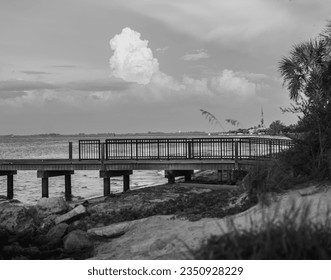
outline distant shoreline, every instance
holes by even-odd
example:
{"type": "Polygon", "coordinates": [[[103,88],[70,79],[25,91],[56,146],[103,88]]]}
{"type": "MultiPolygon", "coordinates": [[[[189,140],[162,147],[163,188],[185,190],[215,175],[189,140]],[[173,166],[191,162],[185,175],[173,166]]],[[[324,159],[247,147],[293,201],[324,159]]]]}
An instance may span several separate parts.
{"type": "MultiPolygon", "coordinates": [[[[96,136],[100,137],[109,136],[136,136],[157,135],[207,135],[210,133],[199,131],[195,131],[197,132],[148,132],[126,133],[81,133],[69,134],[53,133],[31,134],[12,134],[0,135],[1,138],[22,137],[77,137],[81,136],[83,137],[96,136]]],[[[215,134],[217,135],[222,133],[220,132],[211,133],[214,135],[215,134]]]]}
{"type": "Polygon", "coordinates": [[[218,132],[209,133],[205,132],[150,132],[146,133],[93,133],[63,134],[54,133],[44,134],[19,135],[12,134],[6,135],[0,135],[0,139],[23,138],[29,137],[30,138],[55,138],[59,137],[86,138],[86,137],[103,138],[107,137],[110,138],[114,137],[118,138],[135,137],[139,138],[142,137],[167,137],[172,136],[177,138],[178,137],[223,137],[258,137],[275,138],[273,137],[280,138],[289,139],[287,136],[283,135],[256,134],[241,134],[218,132]]]}

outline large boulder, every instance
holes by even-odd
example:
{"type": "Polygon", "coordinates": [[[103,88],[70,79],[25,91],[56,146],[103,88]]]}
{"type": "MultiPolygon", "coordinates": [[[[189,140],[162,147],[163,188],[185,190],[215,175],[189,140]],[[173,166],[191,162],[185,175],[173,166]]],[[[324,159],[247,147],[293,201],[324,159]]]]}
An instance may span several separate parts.
{"type": "Polygon", "coordinates": [[[93,244],[87,233],[81,230],[75,230],[67,234],[64,238],[64,250],[68,252],[74,252],[86,250],[90,250],[93,248],[93,244]]]}
{"type": "Polygon", "coordinates": [[[37,222],[36,215],[36,211],[32,208],[27,208],[23,206],[7,204],[1,205],[0,210],[0,227],[12,233],[19,234],[23,234],[32,233],[35,231],[37,222]]]}
{"type": "Polygon", "coordinates": [[[129,221],[127,222],[123,222],[115,224],[112,224],[108,226],[103,227],[93,228],[88,230],[87,233],[92,236],[97,236],[110,238],[117,237],[121,235],[125,234],[125,232],[129,230],[130,226],[135,222],[129,221]]]}
{"type": "Polygon", "coordinates": [[[61,224],[56,225],[52,228],[49,231],[46,235],[46,239],[50,242],[52,242],[54,240],[61,239],[65,234],[68,228],[68,225],[64,223],[59,223],[61,224]]]}
{"type": "Polygon", "coordinates": [[[63,197],[54,197],[48,198],[44,197],[39,200],[36,206],[36,208],[39,214],[39,216],[43,218],[53,214],[62,214],[67,212],[70,208],[66,201],[65,201],[63,197]]]}

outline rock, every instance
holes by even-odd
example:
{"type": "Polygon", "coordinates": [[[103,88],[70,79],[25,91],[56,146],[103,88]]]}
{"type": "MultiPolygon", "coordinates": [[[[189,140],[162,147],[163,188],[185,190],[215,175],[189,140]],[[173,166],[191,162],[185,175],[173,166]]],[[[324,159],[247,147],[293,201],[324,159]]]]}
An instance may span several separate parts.
{"type": "Polygon", "coordinates": [[[41,254],[41,253],[38,247],[34,246],[30,246],[32,247],[24,248],[23,247],[22,255],[28,258],[29,259],[39,259],[39,258],[41,254]]]}
{"type": "Polygon", "coordinates": [[[55,224],[59,224],[64,222],[68,222],[69,223],[81,217],[82,216],[87,214],[86,208],[82,205],[80,205],[73,209],[69,212],[56,218],[55,220],[55,224]]]}
{"type": "Polygon", "coordinates": [[[108,226],[97,228],[93,228],[88,230],[87,233],[92,236],[108,237],[109,238],[116,237],[122,235],[128,230],[132,223],[133,222],[121,222],[123,223],[113,224],[108,226]]]}
{"type": "Polygon", "coordinates": [[[2,250],[2,253],[5,259],[11,259],[16,257],[20,255],[23,255],[24,249],[19,244],[15,243],[13,244],[4,246],[2,250]]]}
{"type": "Polygon", "coordinates": [[[42,197],[38,202],[36,206],[37,209],[40,216],[41,217],[43,218],[49,215],[54,214],[62,214],[68,211],[69,210],[69,206],[66,202],[63,197],[56,197],[48,198],[42,197]]]}
{"type": "Polygon", "coordinates": [[[55,219],[59,216],[55,214],[51,214],[42,220],[38,229],[39,233],[42,234],[47,234],[47,233],[55,224],[55,219]]]}
{"type": "Polygon", "coordinates": [[[0,251],[1,253],[1,249],[3,246],[8,244],[9,235],[8,231],[2,228],[0,228],[0,251]]]}
{"type": "Polygon", "coordinates": [[[36,226],[35,213],[29,209],[23,206],[20,206],[7,204],[7,205],[0,207],[0,227],[12,233],[18,234],[31,233],[35,232],[36,226]]]}
{"type": "Polygon", "coordinates": [[[68,252],[72,252],[84,250],[89,250],[93,248],[93,244],[88,235],[86,232],[80,230],[76,230],[71,232],[64,237],[64,250],[68,252]]]}
{"type": "Polygon", "coordinates": [[[49,230],[49,231],[46,235],[46,240],[50,242],[53,242],[51,241],[56,240],[62,238],[65,234],[68,228],[68,225],[64,223],[61,223],[54,226],[54,227],[49,230]]]}

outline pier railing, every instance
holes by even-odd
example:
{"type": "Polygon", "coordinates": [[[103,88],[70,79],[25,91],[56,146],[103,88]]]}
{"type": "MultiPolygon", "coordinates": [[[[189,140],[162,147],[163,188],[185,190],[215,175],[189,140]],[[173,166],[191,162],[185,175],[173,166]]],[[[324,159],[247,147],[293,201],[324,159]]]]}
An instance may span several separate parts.
{"type": "Polygon", "coordinates": [[[225,159],[236,160],[247,159],[251,160],[276,158],[282,151],[291,148],[293,144],[291,140],[287,139],[283,139],[256,137],[225,137],[221,138],[165,138],[155,139],[151,138],[135,139],[107,139],[104,144],[97,140],[83,140],[79,141],[79,160],[90,159],[121,160],[160,160],[183,159],[225,159]]]}
{"type": "Polygon", "coordinates": [[[100,160],[101,158],[101,141],[99,140],[79,140],[79,160],[100,160]]]}

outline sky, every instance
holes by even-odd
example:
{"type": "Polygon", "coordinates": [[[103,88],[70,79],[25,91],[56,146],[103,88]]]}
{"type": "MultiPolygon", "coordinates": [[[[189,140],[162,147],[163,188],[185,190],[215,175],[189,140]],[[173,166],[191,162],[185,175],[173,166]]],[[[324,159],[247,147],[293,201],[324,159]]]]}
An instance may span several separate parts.
{"type": "Polygon", "coordinates": [[[83,133],[101,133],[202,131],[215,132],[224,130],[219,126],[211,123],[201,114],[200,109],[206,110],[215,116],[226,130],[235,128],[224,120],[229,119],[237,120],[242,128],[248,128],[259,124],[261,120],[261,108],[263,108],[265,125],[269,126],[272,121],[279,120],[286,124],[296,123],[298,117],[289,113],[283,114],[280,108],[289,107],[290,100],[278,70],[279,60],[288,55],[294,45],[315,37],[321,32],[330,18],[331,1],[317,0],[107,0],[0,0],[0,135],[15,134],[62,133],[66,134],[83,133]]]}

